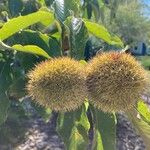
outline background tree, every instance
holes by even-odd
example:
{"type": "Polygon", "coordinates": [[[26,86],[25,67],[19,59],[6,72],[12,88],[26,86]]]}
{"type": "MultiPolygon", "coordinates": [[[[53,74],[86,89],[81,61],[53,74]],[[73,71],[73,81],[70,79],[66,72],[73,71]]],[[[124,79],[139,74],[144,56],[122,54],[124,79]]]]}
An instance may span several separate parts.
{"type": "Polygon", "coordinates": [[[127,0],[123,0],[125,1],[117,1],[117,6],[115,12],[115,14],[112,19],[112,15],[110,15],[110,13],[112,14],[112,10],[111,10],[106,7],[105,8],[105,16],[104,23],[107,28],[114,33],[115,33],[121,36],[125,43],[125,44],[136,45],[137,45],[138,42],[143,42],[148,43],[149,39],[150,29],[150,19],[146,14],[145,16],[145,12],[146,10],[148,14],[148,10],[146,5],[141,2],[143,1],[137,0],[131,0],[133,1],[127,0]]]}

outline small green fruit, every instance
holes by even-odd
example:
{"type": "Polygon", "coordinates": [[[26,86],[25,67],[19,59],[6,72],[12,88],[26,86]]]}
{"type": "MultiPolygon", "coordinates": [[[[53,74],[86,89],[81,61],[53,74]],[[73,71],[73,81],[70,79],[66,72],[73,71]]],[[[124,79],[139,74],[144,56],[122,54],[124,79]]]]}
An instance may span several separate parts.
{"type": "Polygon", "coordinates": [[[136,101],[139,100],[140,97],[146,86],[146,72],[141,66],[135,59],[135,58],[128,54],[117,52],[107,52],[109,53],[104,53],[95,57],[89,64],[87,68],[87,73],[88,73],[86,81],[87,86],[89,95],[89,101],[96,107],[100,109],[105,112],[112,112],[125,111],[131,108],[135,105],[136,101]]]}
{"type": "Polygon", "coordinates": [[[27,90],[32,99],[39,104],[43,106],[48,107],[55,111],[65,112],[68,111],[74,110],[81,106],[83,103],[86,97],[86,93],[85,78],[82,70],[84,66],[77,61],[67,57],[59,57],[61,58],[57,58],[49,60],[48,60],[37,65],[33,70],[29,72],[28,76],[29,80],[27,86],[27,90]]]}

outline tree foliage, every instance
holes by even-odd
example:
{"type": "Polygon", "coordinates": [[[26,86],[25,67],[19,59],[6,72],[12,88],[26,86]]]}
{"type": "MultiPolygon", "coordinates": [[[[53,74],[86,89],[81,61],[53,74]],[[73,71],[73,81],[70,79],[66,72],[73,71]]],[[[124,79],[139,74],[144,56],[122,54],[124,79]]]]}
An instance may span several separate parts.
{"type": "MultiPolygon", "coordinates": [[[[110,24],[110,18],[107,14],[105,20],[106,27],[107,26],[113,33],[117,33],[124,40],[125,44],[134,45],[134,46],[137,45],[138,42],[143,42],[148,43],[150,31],[150,19],[144,14],[145,8],[146,7],[141,1],[137,0],[130,1],[126,0],[124,1],[118,1],[118,6],[116,10],[116,15],[115,15],[110,24]]],[[[108,12],[108,10],[106,10],[106,15],[108,12]]]]}

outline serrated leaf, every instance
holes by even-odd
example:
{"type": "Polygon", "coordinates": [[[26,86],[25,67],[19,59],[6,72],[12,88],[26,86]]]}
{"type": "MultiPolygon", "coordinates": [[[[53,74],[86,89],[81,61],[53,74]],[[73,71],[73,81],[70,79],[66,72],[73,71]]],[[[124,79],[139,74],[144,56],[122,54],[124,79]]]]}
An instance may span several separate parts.
{"type": "Polygon", "coordinates": [[[37,11],[37,12],[29,14],[29,15],[24,16],[20,16],[16,18],[11,19],[3,25],[3,26],[0,30],[0,40],[2,40],[2,41],[6,39],[15,33],[23,29],[28,27],[29,26],[34,24],[40,22],[45,25],[47,26],[48,25],[54,21],[54,17],[52,12],[42,11],[37,11]]]}
{"type": "Polygon", "coordinates": [[[43,56],[47,58],[51,58],[50,57],[44,50],[39,47],[35,45],[27,45],[23,46],[19,44],[15,45],[13,45],[12,48],[18,51],[27,52],[25,53],[30,53],[43,56]]]}
{"type": "Polygon", "coordinates": [[[73,11],[75,16],[76,15],[80,12],[78,12],[78,8],[80,4],[80,0],[70,0],[72,1],[68,0],[55,0],[53,4],[54,10],[55,8],[55,13],[57,17],[61,22],[65,21],[65,19],[69,16],[70,16],[71,11],[73,11]]]}
{"type": "Polygon", "coordinates": [[[73,17],[68,17],[65,22],[65,25],[68,26],[69,30],[70,47],[71,47],[70,53],[71,57],[75,58],[81,60],[79,59],[84,59],[84,56],[86,43],[88,39],[88,35],[87,30],[82,19],[80,19],[73,17]]]}
{"type": "Polygon", "coordinates": [[[86,109],[84,105],[82,108],[74,112],[60,113],[58,117],[57,124],[57,132],[59,133],[63,140],[65,144],[67,150],[86,150],[88,145],[88,131],[90,127],[90,126],[86,113],[86,109]]]}
{"type": "Polygon", "coordinates": [[[112,36],[105,27],[99,24],[93,22],[87,21],[85,18],[84,20],[85,26],[86,26],[89,32],[90,33],[97,37],[98,38],[99,38],[111,45],[117,45],[121,47],[123,47],[123,43],[120,38],[116,36],[112,36]]]}
{"type": "Polygon", "coordinates": [[[99,149],[106,150],[116,150],[116,122],[114,114],[108,114],[94,108],[92,108],[92,113],[94,117],[95,122],[94,123],[94,131],[95,135],[94,133],[93,145],[92,149],[95,150],[101,150],[99,149]]]}
{"type": "Polygon", "coordinates": [[[142,138],[146,146],[146,149],[148,150],[150,147],[150,141],[149,143],[150,139],[150,125],[141,118],[138,117],[138,112],[137,114],[136,110],[132,110],[125,113],[127,114],[129,119],[138,132],[139,134],[142,138]]]}

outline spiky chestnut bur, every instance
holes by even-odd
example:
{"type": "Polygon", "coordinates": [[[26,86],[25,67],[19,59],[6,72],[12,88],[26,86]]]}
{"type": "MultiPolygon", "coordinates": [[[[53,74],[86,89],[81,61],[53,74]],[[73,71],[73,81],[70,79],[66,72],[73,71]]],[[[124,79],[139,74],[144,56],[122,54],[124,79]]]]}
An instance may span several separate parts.
{"type": "Polygon", "coordinates": [[[55,111],[64,112],[74,110],[81,106],[83,103],[86,97],[86,93],[85,78],[82,70],[83,68],[82,64],[81,64],[77,61],[67,57],[61,57],[59,58],[51,59],[41,63],[36,66],[33,70],[28,73],[28,76],[29,80],[27,86],[27,91],[34,101],[43,106],[48,107],[55,111]]]}
{"type": "Polygon", "coordinates": [[[125,53],[115,52],[107,52],[109,53],[104,53],[100,55],[97,55],[89,64],[87,68],[87,77],[86,82],[89,95],[89,100],[93,105],[99,109],[100,109],[105,112],[112,112],[125,111],[133,107],[138,99],[139,99],[146,85],[146,72],[141,66],[135,59],[135,58],[130,55],[125,53]]]}

